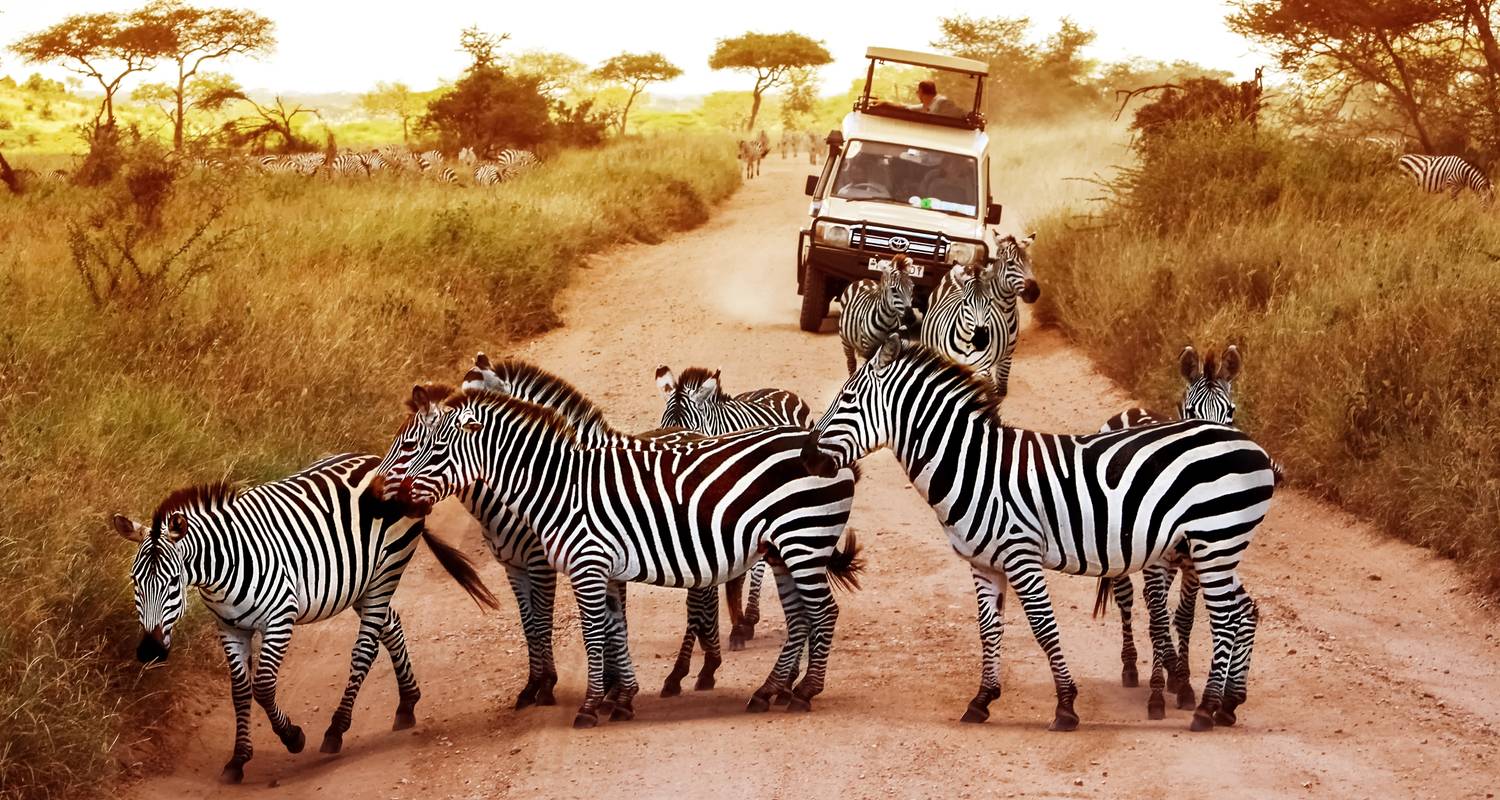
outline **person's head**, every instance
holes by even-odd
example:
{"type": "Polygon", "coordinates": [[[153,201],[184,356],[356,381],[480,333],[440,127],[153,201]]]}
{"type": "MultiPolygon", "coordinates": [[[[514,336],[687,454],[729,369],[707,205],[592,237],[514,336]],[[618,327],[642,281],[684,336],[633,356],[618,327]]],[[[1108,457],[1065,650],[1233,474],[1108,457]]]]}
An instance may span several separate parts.
{"type": "Polygon", "coordinates": [[[925,105],[931,102],[937,95],[936,84],[930,80],[924,80],[918,83],[917,92],[918,99],[925,105]]]}

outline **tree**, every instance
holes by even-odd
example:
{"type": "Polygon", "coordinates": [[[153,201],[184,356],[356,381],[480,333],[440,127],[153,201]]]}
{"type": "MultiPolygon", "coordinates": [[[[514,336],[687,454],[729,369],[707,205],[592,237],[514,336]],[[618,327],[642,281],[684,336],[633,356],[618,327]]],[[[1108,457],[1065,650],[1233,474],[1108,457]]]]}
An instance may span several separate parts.
{"type": "Polygon", "coordinates": [[[266,141],[273,137],[280,138],[282,153],[312,150],[311,143],[298,136],[295,130],[295,117],[307,113],[321,119],[319,110],[295,104],[289,107],[281,97],[275,97],[272,104],[263,106],[250,98],[237,84],[226,77],[206,89],[195,102],[198,107],[210,111],[220,110],[232,100],[247,103],[256,114],[225,122],[223,130],[231,145],[236,146],[248,145],[256,149],[267,150],[266,141]]]}
{"type": "Polygon", "coordinates": [[[788,87],[781,101],[781,121],[784,130],[792,130],[798,127],[798,122],[804,117],[813,113],[816,107],[818,98],[817,91],[818,86],[815,71],[808,69],[799,69],[791,71],[788,81],[788,87]]]}
{"type": "Polygon", "coordinates": [[[514,74],[492,65],[473,69],[448,90],[431,101],[421,125],[438,133],[446,150],[468,145],[483,154],[511,146],[528,147],[545,140],[550,132],[552,102],[542,93],[536,76],[514,74]]]}
{"type": "Polygon", "coordinates": [[[469,26],[460,32],[460,49],[469,55],[471,59],[470,72],[496,67],[497,53],[500,46],[509,39],[509,34],[490,34],[481,30],[476,26],[469,26]]]}
{"type": "Polygon", "coordinates": [[[1096,35],[1065,17],[1059,20],[1058,29],[1040,42],[1030,41],[1031,22],[1029,18],[975,17],[960,14],[940,20],[940,37],[931,43],[936,48],[964,57],[982,61],[989,65],[989,88],[986,93],[990,116],[1015,115],[1031,117],[1051,116],[1098,104],[1101,95],[1092,78],[1096,64],[1080,55],[1096,35]]]}
{"type": "Polygon", "coordinates": [[[623,84],[629,89],[629,94],[619,118],[619,134],[625,133],[629,112],[635,100],[650,83],[671,80],[682,75],[682,70],[657,52],[639,54],[626,52],[615,56],[606,61],[592,73],[595,78],[606,82],[623,84]]]}
{"type": "Polygon", "coordinates": [[[752,93],[752,108],[744,129],[753,131],[765,91],[783,83],[792,69],[818,67],[832,62],[831,56],[820,42],[794,32],[775,34],[765,34],[750,32],[734,38],[719,40],[708,64],[713,70],[728,69],[753,72],[756,78],[752,93]]]}
{"type": "Polygon", "coordinates": [[[168,54],[171,47],[171,34],[166,29],[134,15],[96,13],[71,16],[51,27],[23,38],[12,46],[13,50],[31,63],[60,62],[66,69],[97,81],[104,94],[94,120],[94,129],[115,127],[114,98],[124,79],[131,74],[151,69],[156,59],[168,54]]]}
{"type": "Polygon", "coordinates": [[[564,53],[539,50],[529,50],[506,59],[506,68],[513,73],[535,77],[542,92],[555,100],[565,93],[579,93],[583,90],[588,73],[584,63],[564,53]]]}
{"type": "Polygon", "coordinates": [[[399,82],[392,83],[378,82],[374,89],[360,97],[360,104],[371,116],[395,118],[402,122],[403,142],[409,142],[409,126],[411,121],[420,117],[425,108],[423,95],[414,92],[406,84],[399,82]]]}
{"type": "Polygon", "coordinates": [[[188,106],[188,85],[206,62],[238,54],[257,54],[269,52],[275,43],[272,20],[251,11],[222,8],[203,9],[186,5],[179,0],[154,0],[134,16],[142,23],[164,30],[169,38],[164,56],[176,64],[176,79],[173,87],[173,150],[182,150],[185,113],[188,106]]]}

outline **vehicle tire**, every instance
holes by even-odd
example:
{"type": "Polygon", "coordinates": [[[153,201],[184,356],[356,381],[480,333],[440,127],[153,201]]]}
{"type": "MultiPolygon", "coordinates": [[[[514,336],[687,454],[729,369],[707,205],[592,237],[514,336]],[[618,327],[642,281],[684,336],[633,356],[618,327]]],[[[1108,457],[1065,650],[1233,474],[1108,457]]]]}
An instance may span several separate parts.
{"type": "Polygon", "coordinates": [[[799,322],[801,330],[816,333],[821,330],[823,320],[828,315],[829,301],[827,289],[827,280],[816,268],[809,264],[805,267],[800,318],[799,322]]]}

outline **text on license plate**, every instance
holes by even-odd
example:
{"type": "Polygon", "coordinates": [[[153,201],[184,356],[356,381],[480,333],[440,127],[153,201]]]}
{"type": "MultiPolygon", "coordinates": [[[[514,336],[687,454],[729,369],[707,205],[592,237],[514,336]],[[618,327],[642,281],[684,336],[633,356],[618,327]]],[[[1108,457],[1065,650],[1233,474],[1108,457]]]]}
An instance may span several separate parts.
{"type": "MultiPolygon", "coordinates": [[[[884,260],[874,257],[869,257],[868,270],[878,272],[891,263],[889,260],[884,260]]],[[[924,276],[925,272],[925,265],[912,262],[908,269],[908,273],[913,277],[919,278],[924,276]]]]}

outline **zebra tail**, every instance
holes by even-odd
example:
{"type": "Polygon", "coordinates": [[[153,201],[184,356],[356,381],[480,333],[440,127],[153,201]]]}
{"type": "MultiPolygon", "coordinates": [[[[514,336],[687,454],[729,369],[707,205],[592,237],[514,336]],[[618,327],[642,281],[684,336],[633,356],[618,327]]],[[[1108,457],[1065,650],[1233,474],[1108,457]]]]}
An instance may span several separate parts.
{"type": "Polygon", "coordinates": [[[1285,480],[1285,474],[1283,466],[1277,461],[1273,459],[1271,461],[1271,469],[1273,473],[1273,486],[1280,486],[1285,480]]]}
{"type": "Polygon", "coordinates": [[[1096,600],[1092,615],[1096,619],[1107,611],[1113,592],[1114,578],[1106,577],[1098,579],[1097,585],[1096,600]]]}
{"type": "Polygon", "coordinates": [[[858,576],[864,569],[865,563],[860,554],[861,549],[857,542],[856,534],[850,532],[844,549],[836,548],[829,560],[827,572],[831,586],[844,591],[854,591],[860,588],[858,576]]]}
{"type": "Polygon", "coordinates": [[[479,606],[498,611],[498,602],[496,598],[483,582],[469,558],[456,548],[449,545],[424,527],[422,537],[442,567],[469,595],[479,606]]]}

